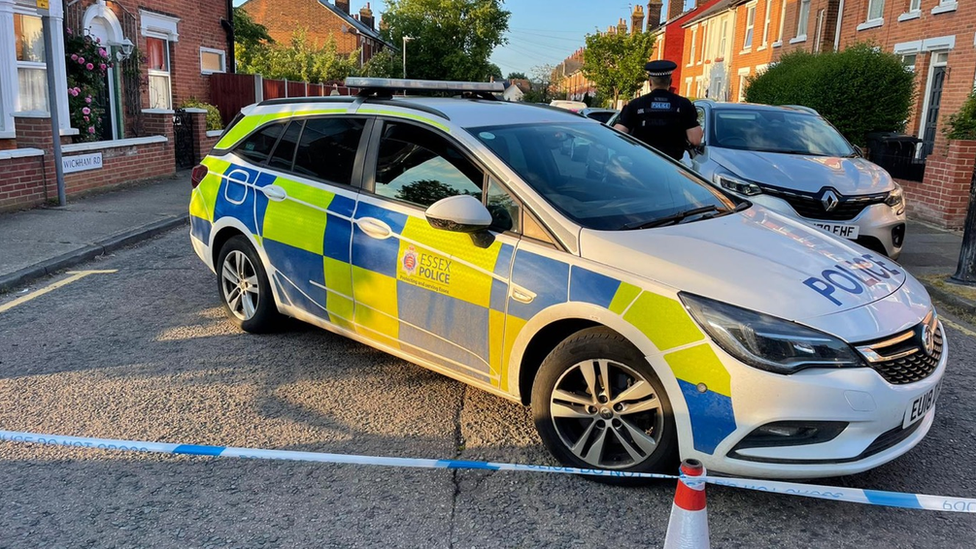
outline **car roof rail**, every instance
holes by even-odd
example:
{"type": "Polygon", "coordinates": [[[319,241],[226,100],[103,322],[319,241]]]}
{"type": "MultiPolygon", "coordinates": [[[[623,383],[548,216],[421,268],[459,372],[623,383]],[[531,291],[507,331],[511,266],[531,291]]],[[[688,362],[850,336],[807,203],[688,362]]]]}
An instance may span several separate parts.
{"type": "Polygon", "coordinates": [[[395,91],[416,92],[435,92],[444,93],[448,92],[467,98],[491,100],[499,100],[495,94],[504,92],[504,85],[500,82],[472,82],[379,78],[357,77],[346,77],[344,84],[347,88],[360,88],[359,97],[369,97],[392,98],[395,91]]]}
{"type": "Polygon", "coordinates": [[[819,113],[813,108],[801,105],[781,105],[785,107],[803,111],[812,114],[819,115],[819,113]]]}
{"type": "Polygon", "coordinates": [[[263,100],[256,105],[262,106],[307,103],[345,103],[352,102],[355,98],[348,96],[304,96],[302,97],[279,98],[263,100]]]}

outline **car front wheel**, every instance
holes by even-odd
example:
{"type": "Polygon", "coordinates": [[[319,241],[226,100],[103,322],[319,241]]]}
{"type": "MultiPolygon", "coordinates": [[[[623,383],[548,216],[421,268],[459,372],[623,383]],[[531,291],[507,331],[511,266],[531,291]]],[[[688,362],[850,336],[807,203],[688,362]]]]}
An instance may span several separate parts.
{"type": "MultiPolygon", "coordinates": [[[[662,384],[638,349],[617,333],[605,328],[598,327],[580,331],[559,344],[545,359],[536,376],[532,392],[532,409],[535,425],[543,441],[552,454],[565,466],[644,472],[673,472],[677,464],[677,437],[671,406],[662,384]]],[[[593,477],[599,480],[608,480],[615,477],[593,477]]]]}

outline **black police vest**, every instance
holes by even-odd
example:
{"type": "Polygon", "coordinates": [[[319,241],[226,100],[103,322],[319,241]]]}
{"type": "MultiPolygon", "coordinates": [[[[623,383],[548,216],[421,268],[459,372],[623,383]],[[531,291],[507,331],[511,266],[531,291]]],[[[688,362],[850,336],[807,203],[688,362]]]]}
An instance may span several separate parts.
{"type": "Polygon", "coordinates": [[[637,127],[632,130],[632,135],[638,139],[676,159],[680,159],[685,149],[687,140],[686,129],[682,123],[682,115],[689,116],[681,111],[682,107],[680,96],[666,91],[655,90],[648,94],[637,99],[636,112],[637,127]]]}

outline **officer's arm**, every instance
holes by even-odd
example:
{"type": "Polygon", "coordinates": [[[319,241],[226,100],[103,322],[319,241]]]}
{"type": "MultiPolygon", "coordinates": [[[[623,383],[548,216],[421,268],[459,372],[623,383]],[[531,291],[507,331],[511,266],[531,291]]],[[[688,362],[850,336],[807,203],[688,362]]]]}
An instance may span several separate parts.
{"type": "Polygon", "coordinates": [[[630,130],[628,127],[618,123],[613,126],[615,130],[617,130],[624,133],[629,134],[630,130]]]}
{"type": "Polygon", "coordinates": [[[703,138],[703,130],[701,126],[696,126],[686,130],[686,134],[688,142],[694,147],[700,146],[703,138]]]}

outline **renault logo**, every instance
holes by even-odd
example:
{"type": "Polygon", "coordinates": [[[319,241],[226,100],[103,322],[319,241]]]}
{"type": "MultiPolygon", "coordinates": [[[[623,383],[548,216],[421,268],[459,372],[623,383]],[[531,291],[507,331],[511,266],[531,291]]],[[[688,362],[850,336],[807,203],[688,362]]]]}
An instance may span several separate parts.
{"type": "Polygon", "coordinates": [[[935,346],[934,331],[927,324],[923,324],[921,331],[921,337],[924,351],[927,356],[932,356],[935,350],[935,346]]]}
{"type": "Polygon", "coordinates": [[[831,212],[836,208],[840,201],[839,197],[832,189],[828,189],[823,193],[821,198],[821,202],[826,212],[831,212]]]}

